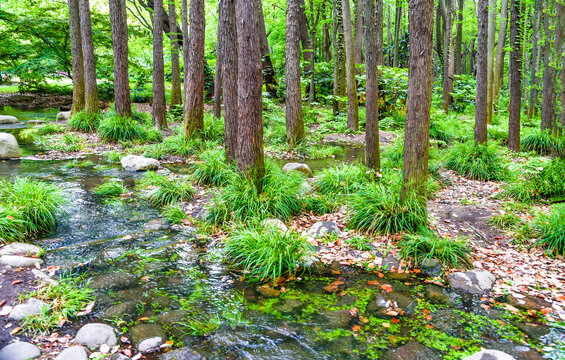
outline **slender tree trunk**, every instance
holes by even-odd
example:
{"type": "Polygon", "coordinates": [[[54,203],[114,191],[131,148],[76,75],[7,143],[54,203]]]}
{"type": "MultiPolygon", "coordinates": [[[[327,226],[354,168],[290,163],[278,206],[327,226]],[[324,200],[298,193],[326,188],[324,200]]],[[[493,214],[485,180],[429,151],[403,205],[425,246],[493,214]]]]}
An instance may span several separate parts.
{"type": "Polygon", "coordinates": [[[238,136],[237,163],[239,168],[255,185],[259,194],[262,190],[262,184],[265,171],[264,163],[263,140],[262,107],[262,69],[258,25],[259,10],[256,1],[244,0],[236,0],[237,47],[238,59],[238,136]]]}
{"type": "Polygon", "coordinates": [[[541,19],[542,13],[541,8],[542,0],[535,0],[535,5],[534,16],[532,16],[532,56],[530,72],[530,82],[529,101],[527,117],[528,119],[532,119],[534,114],[534,110],[537,106],[538,89],[537,88],[539,80],[537,74],[539,67],[539,41],[538,43],[539,35],[539,29],[541,25],[541,19]]]}
{"type": "Polygon", "coordinates": [[[453,89],[453,77],[452,73],[453,65],[453,58],[451,55],[453,51],[452,21],[452,7],[451,0],[442,0],[442,5],[444,13],[445,25],[444,29],[445,35],[444,59],[443,86],[443,109],[447,114],[449,111],[449,107],[452,101],[451,101],[453,89]]]}
{"type": "Polygon", "coordinates": [[[188,67],[188,60],[189,56],[188,45],[189,34],[188,25],[188,5],[187,0],[181,0],[181,11],[182,17],[181,15],[183,42],[182,41],[183,63],[183,92],[186,93],[187,91],[188,80],[187,79],[189,75],[187,71],[188,67]]]}
{"type": "Polygon", "coordinates": [[[456,32],[457,30],[455,41],[455,60],[454,65],[455,73],[459,75],[463,73],[462,65],[464,62],[462,59],[462,49],[463,27],[463,22],[464,0],[458,0],[457,23],[456,32]]]}
{"type": "Polygon", "coordinates": [[[322,20],[324,24],[323,31],[323,46],[325,57],[326,62],[330,62],[332,58],[331,49],[331,43],[329,29],[329,25],[326,21],[326,17],[325,8],[322,12],[322,20]]]}
{"type": "MultiPolygon", "coordinates": [[[[366,71],[366,129],[365,133],[366,141],[366,166],[372,169],[380,170],[379,133],[378,116],[378,57],[377,53],[378,43],[377,28],[376,24],[378,15],[375,9],[375,2],[372,0],[365,0],[365,37],[364,41],[365,49],[366,71]]],[[[378,3],[382,4],[382,0],[379,0],[378,3]]]]}
{"type": "Polygon", "coordinates": [[[261,0],[257,0],[258,10],[259,8],[258,20],[260,48],[262,61],[262,73],[266,88],[267,92],[272,99],[278,99],[277,88],[277,81],[274,68],[270,54],[266,30],[263,9],[261,0]]]}
{"type": "Polygon", "coordinates": [[[404,185],[402,192],[403,199],[409,191],[414,190],[425,199],[428,174],[429,142],[429,128],[433,77],[432,73],[433,59],[433,22],[434,0],[410,0],[409,7],[409,77],[405,133],[403,180],[404,185]]]}
{"type": "Polygon", "coordinates": [[[79,2],[78,0],[68,0],[69,16],[69,29],[71,44],[72,75],[73,85],[73,101],[71,111],[71,115],[84,110],[85,106],[85,90],[84,65],[82,52],[81,29],[80,23],[79,2]]]}
{"type": "Polygon", "coordinates": [[[401,24],[402,14],[402,0],[396,0],[396,14],[395,18],[394,39],[394,54],[393,67],[398,67],[399,65],[399,45],[401,24]]]}
{"type": "Polygon", "coordinates": [[[125,0],[109,0],[110,17],[111,21],[111,27],[114,58],[114,85],[115,109],[118,116],[125,117],[131,117],[131,103],[128,66],[128,39],[127,16],[125,0]]]}
{"type": "Polygon", "coordinates": [[[470,75],[473,75],[471,76],[476,77],[476,58],[475,43],[475,39],[472,39],[470,46],[470,50],[469,69],[470,75]]]}
{"type": "Polygon", "coordinates": [[[305,137],[302,109],[300,75],[300,48],[299,27],[300,5],[299,0],[287,0],[286,42],[285,68],[286,88],[286,131],[290,149],[291,149],[301,140],[305,137]]]}
{"type": "Polygon", "coordinates": [[[347,129],[358,130],[358,109],[357,86],[355,76],[355,52],[353,34],[349,0],[342,0],[344,31],[345,36],[346,58],[347,67],[346,71],[347,79],[348,109],[347,125],[347,129]]]}
{"type": "Polygon", "coordinates": [[[436,19],[435,23],[436,29],[436,51],[438,58],[438,66],[443,66],[444,59],[443,48],[443,41],[442,24],[443,16],[442,8],[441,4],[443,3],[439,0],[436,9],[436,19]]]}
{"type": "MultiPolygon", "coordinates": [[[[547,130],[552,132],[555,121],[555,90],[554,86],[555,74],[555,69],[553,63],[554,59],[551,41],[551,18],[548,13],[545,13],[543,17],[544,37],[543,52],[544,66],[542,90],[542,104],[541,127],[542,131],[547,130]]],[[[551,0],[545,0],[545,9],[550,9],[552,4],[551,0]]]]}
{"type": "Polygon", "coordinates": [[[363,13],[363,0],[357,0],[356,8],[355,27],[355,64],[363,64],[363,28],[364,24],[363,13]]]}
{"type": "Polygon", "coordinates": [[[345,46],[343,22],[342,4],[342,0],[334,0],[333,7],[333,33],[334,55],[334,76],[333,99],[333,112],[334,116],[341,112],[345,106],[345,102],[341,99],[346,96],[346,61],[345,46]]]}
{"type": "Polygon", "coordinates": [[[180,73],[179,50],[179,30],[177,26],[177,20],[175,4],[175,0],[168,0],[169,18],[169,22],[171,46],[171,57],[172,79],[171,99],[170,104],[172,106],[182,104],[181,82],[180,73]]]}
{"type": "Polygon", "coordinates": [[[391,51],[391,45],[392,40],[391,29],[391,8],[390,4],[387,4],[387,56],[387,63],[389,67],[393,65],[393,55],[391,51]]]}
{"type": "Polygon", "coordinates": [[[476,143],[482,143],[486,144],[487,140],[488,85],[487,68],[487,52],[488,12],[488,0],[478,0],[478,25],[476,71],[477,83],[475,107],[475,134],[474,138],[476,143]]]}
{"type": "MultiPolygon", "coordinates": [[[[309,105],[312,106],[315,99],[315,48],[316,50],[315,43],[316,31],[320,14],[320,10],[319,9],[315,20],[314,15],[314,6],[313,1],[310,1],[310,24],[311,22],[310,42],[312,45],[312,55],[310,59],[311,60],[309,68],[310,73],[309,94],[308,99],[309,105]]],[[[322,11],[324,10],[322,4],[322,11]]]]}
{"type": "MultiPolygon", "coordinates": [[[[218,4],[218,26],[217,45],[216,68],[215,76],[214,97],[214,117],[217,119],[221,118],[222,96],[222,90],[223,85],[222,78],[222,69],[224,49],[220,49],[224,45],[225,41],[223,40],[225,28],[220,21],[225,21],[220,16],[221,6],[222,5],[218,4]]],[[[235,43],[230,46],[234,46],[235,43]]]]}
{"type": "Polygon", "coordinates": [[[190,0],[190,36],[188,40],[189,56],[189,62],[187,71],[189,75],[187,89],[184,101],[184,136],[189,137],[196,132],[203,129],[203,113],[204,79],[204,57],[205,35],[205,23],[204,0],[190,0]]]}
{"type": "Polygon", "coordinates": [[[500,24],[498,38],[495,67],[494,70],[494,88],[493,101],[495,105],[498,101],[498,96],[503,78],[502,74],[504,66],[504,47],[506,42],[506,38],[508,14],[508,0],[502,0],[501,12],[500,17],[500,24]]]}
{"type": "Polygon", "coordinates": [[[487,92],[487,123],[490,124],[492,123],[493,102],[494,86],[494,47],[496,24],[496,15],[497,5],[496,0],[489,0],[489,7],[488,11],[489,21],[488,27],[487,46],[487,77],[488,81],[487,92]]]}
{"type": "Polygon", "coordinates": [[[222,75],[224,110],[225,136],[226,157],[229,162],[235,162],[238,137],[238,111],[237,107],[238,101],[238,77],[237,38],[236,25],[235,0],[220,0],[219,5],[219,26],[222,34],[219,50],[222,61],[221,77],[222,75]]]}
{"type": "Polygon", "coordinates": [[[85,110],[87,114],[92,115],[97,114],[100,110],[97,85],[97,81],[94,50],[92,35],[92,31],[90,9],[89,0],[79,0],[80,25],[81,31],[81,39],[84,69],[85,99],[85,110]]]}
{"type": "Polygon", "coordinates": [[[512,151],[520,151],[520,126],[521,104],[522,56],[522,28],[521,0],[511,0],[511,6],[510,41],[512,48],[510,55],[510,62],[509,66],[510,78],[510,93],[509,116],[509,127],[508,148],[512,151]]]}
{"type": "Polygon", "coordinates": [[[383,42],[384,44],[383,35],[383,12],[384,0],[376,0],[376,18],[375,23],[376,29],[375,27],[376,37],[376,62],[378,66],[384,66],[384,61],[383,42]]]}
{"type": "MultiPolygon", "coordinates": [[[[154,20],[153,38],[153,108],[153,123],[160,128],[167,128],[167,122],[165,113],[166,109],[166,105],[164,79],[163,39],[163,22],[154,20]]],[[[162,0],[154,0],[154,6],[155,10],[154,15],[155,20],[163,17],[163,4],[162,0]]]]}
{"type": "MultiPolygon", "coordinates": [[[[562,44],[561,48],[557,47],[557,51],[556,55],[558,60],[558,64],[561,63],[560,76],[561,85],[560,98],[562,110],[560,116],[560,122],[562,127],[565,127],[565,53],[563,50],[563,45],[565,34],[565,5],[560,1],[556,1],[556,15],[557,19],[556,24],[556,44],[562,44]]],[[[560,156],[564,156],[564,154],[560,154],[560,156]]]]}

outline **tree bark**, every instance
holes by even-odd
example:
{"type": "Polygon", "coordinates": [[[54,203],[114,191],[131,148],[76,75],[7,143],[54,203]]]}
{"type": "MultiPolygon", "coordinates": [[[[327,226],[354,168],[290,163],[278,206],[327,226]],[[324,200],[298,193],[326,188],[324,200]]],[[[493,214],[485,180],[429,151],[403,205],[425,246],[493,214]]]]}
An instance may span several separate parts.
{"type": "Polygon", "coordinates": [[[396,14],[395,18],[394,39],[394,54],[393,67],[398,67],[399,63],[399,40],[401,24],[402,12],[402,0],[396,0],[396,14]]]}
{"type": "Polygon", "coordinates": [[[510,41],[512,48],[509,65],[510,79],[510,85],[509,124],[508,147],[510,151],[520,151],[520,127],[521,105],[522,55],[522,27],[521,0],[511,0],[511,6],[510,41]]]}
{"type": "Polygon", "coordinates": [[[500,90],[503,71],[504,57],[504,47],[506,42],[506,38],[508,14],[508,0],[502,0],[501,12],[500,17],[500,23],[496,56],[496,59],[494,71],[494,88],[493,101],[495,105],[498,100],[498,95],[500,90]]]}
{"type": "MultiPolygon", "coordinates": [[[[166,109],[166,105],[164,79],[163,41],[163,21],[154,21],[153,38],[153,108],[153,123],[160,128],[167,128],[167,122],[165,113],[166,109]]],[[[163,0],[155,0],[154,3],[155,10],[153,18],[158,19],[162,18],[163,12],[163,0]]]]}
{"type": "MultiPolygon", "coordinates": [[[[369,169],[380,170],[379,132],[378,119],[378,57],[377,53],[378,45],[377,27],[376,24],[378,15],[375,9],[375,4],[374,0],[366,0],[364,5],[365,9],[365,37],[364,41],[366,66],[366,129],[365,133],[366,143],[366,164],[369,169]]],[[[382,5],[382,0],[376,1],[382,5]]]]}
{"type": "MultiPolygon", "coordinates": [[[[316,60],[315,51],[315,46],[312,46],[312,54],[310,60],[311,60],[309,68],[310,74],[310,81],[308,89],[309,90],[308,101],[310,106],[312,106],[315,99],[315,58],[316,60]]],[[[311,22],[310,43],[315,44],[316,31],[321,10],[319,8],[315,19],[314,16],[314,3],[312,0],[310,3],[310,24],[311,22]]],[[[324,7],[325,3],[322,3],[322,11],[324,11],[324,7]]]]}
{"type": "Polygon", "coordinates": [[[529,100],[527,118],[532,119],[534,114],[534,110],[537,106],[538,90],[537,88],[539,80],[537,73],[539,69],[539,65],[540,61],[539,56],[539,30],[541,23],[542,9],[541,11],[542,0],[535,0],[535,5],[534,16],[532,16],[532,56],[530,72],[530,83],[529,100]]]}
{"type": "Polygon", "coordinates": [[[454,65],[455,73],[459,75],[463,73],[462,66],[464,62],[462,59],[462,49],[463,27],[463,18],[464,4],[464,0],[458,0],[457,23],[456,32],[457,30],[455,41],[455,61],[454,65]]]}
{"type": "Polygon", "coordinates": [[[205,27],[204,0],[190,0],[190,36],[188,40],[189,62],[187,71],[189,75],[187,89],[184,95],[184,136],[189,137],[196,132],[203,129],[204,66],[205,27]]]}
{"type": "Polygon", "coordinates": [[[474,78],[476,75],[476,65],[475,67],[476,61],[475,43],[475,39],[472,39],[470,45],[469,65],[469,72],[474,78]]]}
{"type": "Polygon", "coordinates": [[[222,78],[222,72],[223,54],[225,50],[221,49],[222,46],[225,46],[223,38],[225,29],[221,22],[225,20],[220,17],[221,6],[218,2],[218,30],[217,37],[216,60],[215,78],[214,85],[214,101],[213,105],[214,117],[217,119],[221,118],[222,109],[222,89],[223,85],[222,78]]]}
{"type": "Polygon", "coordinates": [[[325,8],[322,12],[322,20],[324,24],[323,31],[323,48],[326,62],[330,62],[332,58],[331,49],[331,43],[329,29],[329,24],[325,21],[327,20],[325,10],[325,8]]]}
{"type": "Polygon", "coordinates": [[[363,13],[363,0],[357,0],[356,8],[355,27],[355,64],[363,64],[363,28],[364,24],[363,13]]]}
{"type": "Polygon", "coordinates": [[[487,143],[487,124],[488,90],[487,59],[487,48],[488,16],[488,0],[478,0],[478,25],[477,44],[476,67],[476,87],[475,126],[474,137],[475,143],[487,143]]]}
{"type": "Polygon", "coordinates": [[[432,92],[433,40],[433,22],[434,0],[410,0],[409,7],[409,81],[408,86],[405,136],[402,198],[404,199],[409,191],[416,191],[425,201],[428,172],[429,144],[429,127],[432,92]]]}
{"type": "Polygon", "coordinates": [[[187,73],[189,53],[188,48],[188,41],[184,41],[189,38],[188,21],[188,5],[187,0],[181,0],[182,27],[183,41],[182,45],[183,57],[183,89],[186,94],[188,82],[187,77],[188,79],[188,71],[187,73]]]}
{"type": "Polygon", "coordinates": [[[345,106],[345,102],[341,99],[346,96],[346,61],[344,35],[342,8],[342,0],[334,0],[333,5],[333,33],[334,55],[334,76],[333,99],[333,112],[334,116],[341,112],[345,106]]]}
{"type": "Polygon", "coordinates": [[[97,114],[100,110],[97,85],[97,81],[94,50],[92,35],[92,30],[89,0],[79,0],[80,25],[81,31],[81,39],[84,68],[85,100],[85,110],[87,114],[92,115],[97,114]]]}
{"type": "Polygon", "coordinates": [[[286,131],[290,149],[294,148],[295,145],[305,137],[301,97],[300,70],[300,48],[299,27],[300,5],[299,0],[287,0],[286,42],[285,68],[286,88],[286,131]]]}
{"type": "Polygon", "coordinates": [[[68,0],[69,18],[69,29],[71,44],[72,75],[73,85],[73,101],[71,111],[71,116],[76,113],[85,109],[85,90],[84,65],[82,52],[81,29],[80,25],[79,0],[68,0]]]}
{"type": "Polygon", "coordinates": [[[492,123],[494,84],[494,47],[496,24],[496,14],[497,4],[496,0],[489,0],[488,13],[488,19],[487,52],[487,77],[488,81],[487,92],[487,123],[490,124],[492,123]]]}
{"type": "Polygon", "coordinates": [[[358,109],[357,86],[355,76],[355,51],[351,17],[349,0],[342,0],[343,16],[344,29],[346,53],[346,60],[347,68],[346,66],[347,84],[348,106],[347,129],[358,130],[358,109]]]}
{"type": "Polygon", "coordinates": [[[442,5],[441,0],[439,0],[436,9],[436,19],[435,23],[436,29],[436,52],[438,59],[438,67],[443,65],[444,60],[443,47],[443,41],[442,22],[443,18],[442,5]]]}
{"type": "MultiPolygon", "coordinates": [[[[561,85],[560,98],[562,110],[560,116],[560,122],[562,127],[565,127],[565,53],[563,50],[563,45],[565,34],[565,5],[560,1],[556,1],[556,15],[557,19],[556,24],[556,44],[562,44],[561,47],[556,47],[557,51],[556,55],[559,63],[561,63],[560,76],[561,85]]],[[[559,154],[562,156],[565,154],[559,154]]]]}
{"type": "MultiPolygon", "coordinates": [[[[543,53],[544,65],[542,92],[542,103],[541,126],[541,130],[552,131],[555,123],[555,90],[554,86],[555,76],[555,69],[553,64],[554,58],[551,43],[551,17],[546,12],[543,17],[544,37],[543,53]]],[[[551,5],[551,0],[545,0],[545,8],[549,9],[551,5]]]]}
{"type": "Polygon", "coordinates": [[[258,0],[258,5],[259,13],[258,20],[260,47],[261,54],[262,60],[262,74],[264,82],[265,82],[266,90],[270,97],[274,99],[278,98],[277,89],[277,81],[274,68],[270,54],[266,30],[262,5],[262,0],[258,0]]]}
{"type": "Polygon", "coordinates": [[[127,16],[125,0],[109,0],[110,17],[111,21],[111,27],[114,58],[114,87],[115,109],[117,114],[121,117],[131,117],[131,103],[129,79],[128,66],[128,39],[127,16]]]}
{"type": "Polygon", "coordinates": [[[238,71],[238,137],[237,160],[238,167],[255,185],[259,194],[262,190],[262,183],[265,172],[263,146],[262,101],[262,69],[258,25],[259,10],[256,1],[250,0],[236,0],[238,71]]]}
{"type": "Polygon", "coordinates": [[[376,0],[376,18],[375,23],[376,29],[375,27],[376,35],[376,62],[378,66],[384,66],[384,55],[383,48],[384,44],[383,35],[383,12],[384,0],[376,0]]]}
{"type": "Polygon", "coordinates": [[[441,0],[444,16],[444,25],[445,42],[444,53],[443,91],[443,110],[448,114],[451,103],[453,88],[453,76],[452,72],[453,66],[453,59],[452,55],[453,49],[452,22],[452,7],[451,0],[441,0]]]}
{"type": "Polygon", "coordinates": [[[387,56],[387,63],[389,67],[393,65],[393,55],[391,51],[391,43],[392,39],[391,30],[391,8],[390,4],[387,4],[387,56]]]}
{"type": "Polygon", "coordinates": [[[177,26],[177,21],[175,5],[175,0],[168,0],[169,18],[171,49],[172,86],[170,106],[182,104],[181,82],[180,73],[179,50],[180,46],[179,41],[179,30],[177,26]]]}

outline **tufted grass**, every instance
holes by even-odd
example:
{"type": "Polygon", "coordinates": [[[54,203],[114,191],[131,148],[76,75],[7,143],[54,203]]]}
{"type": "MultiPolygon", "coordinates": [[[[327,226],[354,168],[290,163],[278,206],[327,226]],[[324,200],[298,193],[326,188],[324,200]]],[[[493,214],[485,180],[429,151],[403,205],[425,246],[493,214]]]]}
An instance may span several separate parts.
{"type": "Polygon", "coordinates": [[[422,234],[405,234],[398,244],[400,248],[399,256],[403,259],[413,261],[416,266],[420,266],[426,259],[437,259],[444,267],[453,268],[471,268],[470,253],[470,249],[465,238],[459,237],[455,238],[443,237],[432,231],[422,231],[422,234]]]}

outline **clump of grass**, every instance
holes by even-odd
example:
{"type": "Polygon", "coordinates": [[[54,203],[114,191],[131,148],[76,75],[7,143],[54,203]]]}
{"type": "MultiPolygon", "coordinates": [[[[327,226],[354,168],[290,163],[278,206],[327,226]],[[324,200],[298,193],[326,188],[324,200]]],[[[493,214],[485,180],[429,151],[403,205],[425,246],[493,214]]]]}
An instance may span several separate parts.
{"type": "Polygon", "coordinates": [[[91,132],[95,131],[100,121],[101,117],[101,113],[94,114],[87,114],[84,110],[76,113],[68,120],[68,124],[71,129],[76,131],[87,132],[91,132]]]}
{"type": "Polygon", "coordinates": [[[65,167],[66,169],[81,168],[88,168],[93,167],[96,165],[94,163],[88,160],[80,161],[76,159],[74,159],[74,160],[66,164],[65,167]]]}
{"type": "Polygon", "coordinates": [[[149,186],[156,187],[149,193],[148,198],[149,202],[154,206],[161,207],[180,202],[186,202],[192,200],[194,195],[195,191],[191,184],[185,178],[179,178],[171,179],[165,176],[157,174],[154,172],[146,172],[142,180],[142,183],[149,186]]]}
{"type": "Polygon", "coordinates": [[[240,230],[233,233],[226,242],[225,250],[231,262],[235,265],[242,268],[253,278],[259,281],[270,280],[274,280],[284,275],[295,273],[301,259],[305,256],[310,255],[313,251],[313,247],[308,243],[306,239],[295,233],[289,232],[272,231],[268,229],[257,228],[249,230],[240,230]]]}
{"type": "Polygon", "coordinates": [[[255,184],[243,175],[238,173],[220,195],[215,195],[209,210],[208,220],[217,224],[232,220],[245,222],[251,219],[261,220],[267,218],[277,218],[285,220],[298,213],[302,208],[302,202],[299,196],[300,194],[303,177],[295,172],[291,173],[284,173],[277,167],[271,163],[267,163],[262,192],[258,193],[255,184]]]}
{"type": "Polygon", "coordinates": [[[471,179],[483,181],[500,180],[504,180],[507,176],[507,161],[499,154],[500,150],[496,145],[490,144],[486,145],[476,144],[472,141],[459,144],[451,149],[447,155],[446,167],[455,171],[460,175],[465,176],[471,179]]]}
{"type": "Polygon", "coordinates": [[[496,214],[492,216],[488,219],[489,224],[496,227],[504,230],[508,230],[513,228],[521,222],[521,219],[516,214],[503,212],[503,213],[496,214]]]}
{"type": "Polygon", "coordinates": [[[400,181],[393,181],[389,184],[377,183],[371,183],[367,185],[352,196],[350,202],[348,210],[348,226],[354,229],[365,231],[369,233],[386,234],[393,234],[401,232],[414,232],[427,225],[426,200],[420,198],[412,192],[408,192],[402,201],[401,196],[402,186],[400,181]]]}
{"type": "Polygon", "coordinates": [[[323,195],[313,194],[304,198],[304,210],[311,212],[316,215],[322,215],[332,213],[338,211],[343,204],[343,201],[337,197],[329,195],[323,195]]]}
{"type": "Polygon", "coordinates": [[[342,164],[335,167],[324,169],[314,180],[313,187],[320,193],[324,195],[341,195],[354,193],[366,185],[372,178],[372,174],[370,170],[361,164],[342,164]]]}
{"type": "Polygon", "coordinates": [[[35,127],[34,129],[36,130],[38,135],[48,135],[60,133],[64,132],[64,127],[59,124],[47,123],[43,125],[35,127]]]}
{"type": "Polygon", "coordinates": [[[345,241],[350,246],[362,251],[370,251],[371,249],[371,239],[367,237],[357,235],[350,238],[345,241]]]}
{"type": "Polygon", "coordinates": [[[165,207],[162,212],[162,215],[169,223],[174,224],[183,224],[183,220],[187,218],[187,216],[183,208],[180,206],[176,204],[170,204],[165,207]]]}
{"type": "Polygon", "coordinates": [[[94,190],[94,194],[98,196],[111,197],[118,197],[130,191],[125,186],[122,181],[116,179],[112,179],[98,186],[94,190]]]}
{"type": "Polygon", "coordinates": [[[27,317],[21,322],[22,328],[28,332],[34,334],[47,334],[53,329],[61,327],[65,322],[78,316],[86,307],[90,303],[95,300],[94,291],[81,278],[62,277],[57,284],[50,284],[23,296],[23,299],[36,298],[50,304],[49,312],[44,310],[41,314],[34,314],[27,317]]]}
{"type": "Polygon", "coordinates": [[[560,255],[565,257],[565,204],[557,204],[553,206],[548,214],[542,213],[537,216],[534,226],[535,230],[540,234],[538,241],[538,244],[547,248],[548,252],[555,256],[560,255]]]}
{"type": "Polygon", "coordinates": [[[115,150],[111,150],[103,153],[102,154],[106,159],[107,161],[116,163],[120,162],[121,158],[127,155],[125,155],[115,150]]]}
{"type": "Polygon", "coordinates": [[[443,237],[431,231],[425,231],[423,234],[411,235],[406,234],[398,244],[400,248],[399,256],[403,259],[412,260],[416,266],[420,266],[426,259],[431,259],[435,258],[445,266],[451,268],[469,268],[471,264],[469,256],[470,251],[465,238],[458,238],[454,239],[447,237],[443,237]]]}
{"type": "Polygon", "coordinates": [[[15,209],[9,208],[0,208],[0,243],[9,243],[14,242],[21,241],[25,240],[27,232],[30,232],[29,226],[24,219],[21,212],[15,209]]]}
{"type": "Polygon", "coordinates": [[[199,161],[192,164],[191,167],[194,179],[200,184],[203,184],[215,186],[225,186],[233,177],[235,173],[234,167],[226,162],[225,150],[215,149],[208,149],[198,156],[199,161]]]}
{"type": "Polygon", "coordinates": [[[139,140],[143,140],[147,138],[147,133],[142,125],[132,119],[133,118],[122,117],[114,113],[107,114],[100,122],[98,126],[98,131],[102,139],[106,141],[110,141],[139,140]]]}
{"type": "Polygon", "coordinates": [[[519,178],[506,189],[511,197],[521,201],[528,201],[543,198],[555,201],[562,201],[565,197],[565,182],[562,180],[565,173],[565,159],[561,158],[555,158],[545,165],[538,171],[526,177],[525,179],[519,178]]]}
{"type": "Polygon", "coordinates": [[[562,137],[555,137],[548,131],[539,131],[534,133],[524,136],[521,141],[521,146],[523,150],[533,151],[540,155],[546,155],[551,154],[553,146],[559,153],[563,153],[565,142],[562,137]]]}

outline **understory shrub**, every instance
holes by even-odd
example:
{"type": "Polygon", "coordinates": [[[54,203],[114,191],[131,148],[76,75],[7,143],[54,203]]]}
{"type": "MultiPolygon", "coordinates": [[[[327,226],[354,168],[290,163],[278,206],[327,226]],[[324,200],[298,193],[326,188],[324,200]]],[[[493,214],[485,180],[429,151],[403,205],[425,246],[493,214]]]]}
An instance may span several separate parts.
{"type": "Polygon", "coordinates": [[[101,113],[93,114],[87,114],[84,110],[76,113],[68,119],[68,124],[71,129],[76,131],[87,132],[91,132],[95,131],[100,121],[101,117],[101,113]]]}
{"type": "Polygon", "coordinates": [[[48,123],[43,125],[35,127],[34,128],[37,132],[38,135],[48,135],[60,133],[64,132],[64,130],[63,126],[59,124],[48,123]]]}
{"type": "Polygon", "coordinates": [[[112,114],[107,114],[100,122],[98,126],[98,132],[101,138],[106,141],[111,141],[138,140],[142,140],[146,139],[148,135],[147,132],[142,125],[132,119],[133,118],[122,117],[114,113],[112,114]]]}
{"type": "Polygon", "coordinates": [[[539,245],[546,247],[549,252],[550,253],[555,256],[560,255],[565,257],[565,204],[557,204],[553,206],[548,214],[543,213],[538,215],[535,222],[535,228],[540,235],[538,241],[539,245]]]}
{"type": "Polygon", "coordinates": [[[468,268],[471,266],[470,257],[470,248],[467,246],[466,239],[458,237],[454,239],[447,237],[443,237],[436,233],[428,230],[420,234],[405,234],[398,244],[400,248],[399,256],[403,259],[413,261],[416,266],[420,266],[426,259],[436,259],[441,262],[443,266],[451,268],[468,268]]]}
{"type": "Polygon", "coordinates": [[[507,177],[507,160],[499,154],[500,148],[493,144],[481,145],[483,144],[476,144],[472,141],[456,145],[448,152],[446,162],[446,167],[455,171],[461,176],[465,176],[471,179],[483,181],[502,180],[507,177]]]}
{"type": "Polygon", "coordinates": [[[492,216],[488,219],[489,224],[496,227],[504,230],[508,230],[519,224],[521,221],[520,217],[513,213],[509,213],[503,212],[505,213],[496,214],[492,216]]]}
{"type": "Polygon", "coordinates": [[[337,166],[325,169],[319,173],[314,180],[313,185],[316,190],[321,194],[326,195],[340,195],[353,193],[365,186],[372,178],[372,172],[362,164],[341,164],[337,166]]]}
{"type": "Polygon", "coordinates": [[[182,224],[183,220],[187,218],[187,216],[183,208],[180,206],[176,204],[170,204],[165,207],[162,212],[162,216],[169,222],[172,224],[182,224]]]}
{"type": "Polygon", "coordinates": [[[565,183],[564,179],[565,173],[565,159],[561,158],[555,158],[541,168],[541,170],[529,175],[524,178],[519,178],[507,188],[509,195],[518,200],[527,201],[541,198],[548,199],[552,201],[562,201],[565,197],[565,183]]]}
{"type": "Polygon", "coordinates": [[[370,233],[383,234],[393,234],[405,231],[410,232],[414,232],[427,225],[426,201],[415,194],[411,192],[407,193],[403,201],[401,200],[402,182],[394,180],[388,183],[372,183],[368,184],[352,196],[349,203],[348,214],[348,226],[353,229],[360,230],[370,233]]]}
{"type": "Polygon", "coordinates": [[[183,178],[176,178],[172,179],[162,175],[157,174],[154,172],[146,172],[142,180],[142,184],[155,188],[148,194],[148,201],[154,206],[161,207],[180,202],[192,201],[195,191],[189,181],[183,178]]]}
{"type": "Polygon", "coordinates": [[[259,281],[270,280],[276,281],[281,276],[295,273],[299,265],[302,258],[313,253],[313,246],[307,242],[307,240],[296,233],[289,231],[284,232],[269,227],[266,229],[259,228],[255,229],[244,229],[236,231],[227,239],[225,249],[227,256],[234,265],[241,267],[254,279],[259,281]]]}
{"type": "Polygon", "coordinates": [[[552,151],[552,147],[555,147],[558,153],[562,154],[565,149],[565,139],[562,137],[555,137],[548,131],[538,131],[531,134],[524,136],[521,141],[521,146],[523,150],[533,151],[540,155],[549,155],[552,151]]]}
{"type": "Polygon", "coordinates": [[[225,186],[235,174],[235,169],[233,165],[227,163],[226,160],[225,150],[221,149],[209,149],[201,153],[198,157],[199,161],[192,164],[191,167],[195,181],[199,183],[214,186],[225,186]]]}
{"type": "Polygon", "coordinates": [[[129,191],[124,185],[122,181],[114,179],[97,186],[94,190],[94,194],[98,196],[113,197],[118,197],[123,194],[129,191]]]}
{"type": "Polygon", "coordinates": [[[322,215],[332,213],[338,211],[344,203],[344,201],[338,197],[330,195],[324,195],[312,194],[304,198],[304,211],[311,212],[316,215],[322,215]]]}

